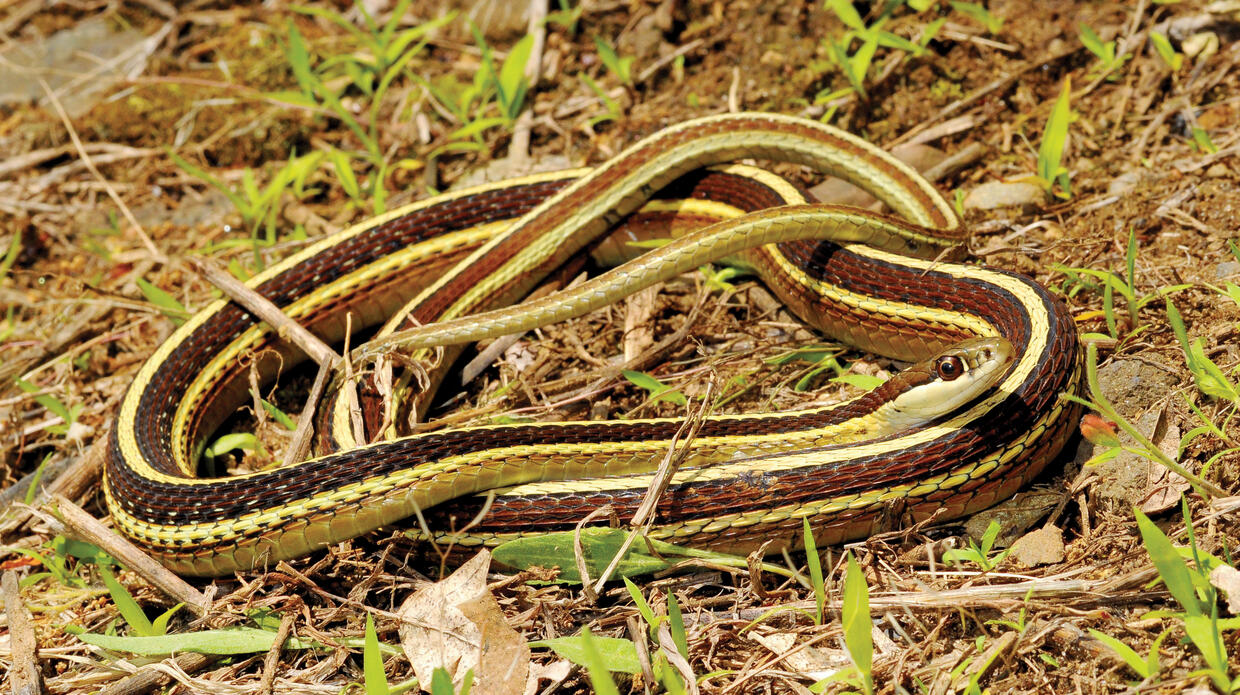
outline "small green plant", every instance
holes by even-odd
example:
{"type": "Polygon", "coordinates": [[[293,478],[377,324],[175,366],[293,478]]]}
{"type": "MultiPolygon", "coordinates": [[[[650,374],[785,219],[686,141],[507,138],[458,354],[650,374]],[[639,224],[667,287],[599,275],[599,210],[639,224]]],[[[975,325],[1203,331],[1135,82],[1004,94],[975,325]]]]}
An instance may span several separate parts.
{"type": "Polygon", "coordinates": [[[136,283],[139,289],[147,300],[176,325],[181,325],[190,315],[189,310],[174,297],[167,292],[143,278],[137,278],[136,283]]]}
{"type": "Polygon", "coordinates": [[[1002,551],[992,557],[991,552],[1001,530],[1001,525],[997,521],[992,520],[983,534],[980,544],[970,538],[968,548],[958,549],[949,549],[943,553],[943,559],[952,564],[962,564],[966,562],[970,562],[976,565],[984,572],[993,571],[1006,557],[1010,553],[1011,548],[1002,551]]]}
{"type": "MultiPolygon", "coordinates": [[[[366,695],[389,695],[390,691],[385,672],[382,653],[380,652],[378,639],[373,616],[367,612],[363,652],[363,672],[366,695]]],[[[451,678],[448,678],[448,695],[452,694],[451,678]]],[[[434,674],[438,677],[438,671],[434,674]]]]}
{"type": "Polygon", "coordinates": [[[1121,449],[1158,463],[1184,478],[1204,497],[1223,496],[1227,493],[1216,485],[1205,480],[1202,476],[1191,471],[1167,455],[1133,425],[1120,415],[1102,392],[1098,378],[1098,345],[1094,342],[1087,342],[1085,364],[1086,382],[1091,400],[1087,400],[1071,395],[1063,396],[1068,400],[1090,408],[1122,430],[1136,443],[1136,447],[1122,447],[1116,442],[1102,455],[1094,458],[1094,462],[1113,458],[1121,449]]]}
{"type": "Polygon", "coordinates": [[[248,452],[257,451],[266,457],[267,451],[255,434],[246,432],[225,433],[211,441],[204,449],[202,454],[203,462],[208,470],[215,471],[220,458],[234,451],[243,451],[248,452]]]}
{"type": "Polygon", "coordinates": [[[729,281],[745,275],[745,271],[734,267],[725,265],[716,269],[711,263],[699,267],[706,284],[711,290],[722,292],[730,292],[735,290],[736,286],[729,281]]]}
{"type": "Polygon", "coordinates": [[[462,125],[448,136],[449,142],[437,148],[430,156],[435,157],[449,151],[477,151],[483,148],[482,135],[494,127],[511,127],[522,110],[529,88],[524,72],[533,44],[533,37],[528,35],[514,45],[501,65],[496,68],[493,52],[478,28],[471,24],[471,31],[482,53],[481,65],[474,75],[472,83],[462,84],[451,74],[434,83],[418,78],[427,89],[462,125]]]}
{"type": "Polygon", "coordinates": [[[99,563],[98,568],[101,577],[118,610],[135,634],[142,637],[160,637],[167,634],[168,623],[171,618],[185,604],[179,603],[156,617],[153,621],[148,619],[145,613],[127,589],[115,577],[104,563],[99,563]]]}
{"type": "MultiPolygon", "coordinates": [[[[169,149],[168,155],[176,165],[187,173],[205,182],[226,196],[240,215],[249,232],[249,240],[230,240],[212,245],[206,252],[240,246],[253,248],[256,267],[264,267],[259,249],[272,246],[278,241],[277,224],[281,198],[287,190],[300,199],[314,192],[305,188],[309,177],[317,168],[322,155],[316,152],[291,158],[278,169],[264,188],[260,188],[254,171],[248,167],[242,170],[240,187],[235,190],[205,170],[194,165],[169,149]]],[[[304,230],[298,225],[291,234],[292,239],[306,239],[304,230]]]]}
{"type": "Polygon", "coordinates": [[[829,371],[834,372],[836,378],[842,378],[848,375],[848,370],[839,360],[841,349],[834,347],[810,345],[794,349],[784,354],[765,359],[765,363],[774,366],[778,366],[794,362],[805,362],[811,365],[804,373],[800,375],[793,388],[798,392],[803,392],[810,389],[819,375],[829,371]]]}
{"type": "Polygon", "coordinates": [[[997,625],[1011,629],[1019,635],[1023,634],[1027,627],[1026,618],[1028,606],[1028,602],[1032,595],[1033,590],[1032,586],[1026,594],[1016,620],[998,619],[993,619],[985,621],[987,625],[997,625]]]}
{"type": "Polygon", "coordinates": [[[584,6],[579,4],[575,7],[571,7],[569,0],[557,0],[559,9],[548,13],[545,21],[549,24],[555,24],[564,28],[570,36],[577,33],[578,24],[583,12],[584,6]]]}
{"type": "Polygon", "coordinates": [[[666,400],[681,406],[687,406],[687,400],[684,394],[647,373],[628,370],[622,370],[622,375],[631,383],[649,392],[648,403],[655,403],[661,400],[666,400]]]}
{"type": "MultiPolygon", "coordinates": [[[[671,591],[667,595],[667,615],[657,615],[646,600],[641,591],[632,581],[625,577],[624,581],[628,592],[647,627],[650,639],[655,644],[659,644],[658,631],[665,622],[679,656],[687,661],[689,657],[687,634],[679,605],[671,591]]],[[[669,692],[684,692],[684,686],[679,674],[670,664],[665,654],[660,651],[653,659],[652,668],[655,678],[669,692]]]]}
{"type": "Polygon", "coordinates": [[[954,10],[981,24],[991,35],[998,34],[1002,27],[1004,22],[1003,18],[997,17],[980,4],[972,2],[964,2],[953,0],[950,4],[954,10]]]}
{"type": "Polygon", "coordinates": [[[1190,339],[1187,333],[1187,328],[1176,306],[1167,298],[1166,305],[1168,320],[1179,343],[1185,354],[1186,364],[1193,376],[1199,390],[1209,397],[1222,399],[1236,405],[1240,405],[1240,388],[1230,380],[1218,365],[1205,354],[1201,337],[1190,339]]]}
{"type": "MultiPolygon", "coordinates": [[[[879,17],[871,24],[867,26],[850,0],[825,0],[824,6],[836,15],[847,28],[844,34],[826,39],[825,47],[829,61],[841,71],[849,82],[850,88],[863,98],[869,98],[865,85],[872,61],[879,47],[889,48],[917,56],[924,54],[926,45],[943,22],[932,23],[923,34],[921,45],[883,29],[900,3],[886,3],[879,17]],[[854,52],[852,47],[855,42],[860,42],[854,52]]],[[[842,91],[836,91],[829,94],[819,94],[815,99],[815,103],[826,103],[846,93],[842,91]]]]}
{"type": "Polygon", "coordinates": [[[17,324],[15,315],[16,309],[14,305],[9,305],[5,311],[4,325],[0,329],[0,342],[7,341],[16,332],[17,324]]]}
{"type": "Polygon", "coordinates": [[[825,603],[826,597],[825,584],[820,558],[808,518],[803,517],[803,546],[806,554],[807,564],[815,599],[815,608],[814,619],[815,625],[821,625],[824,619],[825,603]]]}
{"type": "Polygon", "coordinates": [[[600,59],[609,72],[615,75],[622,85],[631,87],[633,83],[631,68],[634,60],[632,56],[620,57],[612,46],[596,35],[593,39],[600,59]]]}
{"type": "MultiPolygon", "coordinates": [[[[426,47],[429,33],[455,19],[455,14],[450,13],[412,28],[400,30],[399,24],[413,0],[400,0],[392,11],[389,20],[380,27],[360,2],[354,3],[365,27],[360,29],[336,10],[318,7],[294,7],[297,12],[325,19],[343,28],[356,42],[359,49],[316,61],[310,52],[303,37],[291,20],[288,24],[285,53],[300,91],[275,93],[268,96],[299,106],[322,110],[338,120],[349,130],[361,145],[361,151],[348,154],[351,159],[362,162],[368,170],[367,189],[375,214],[386,209],[385,178],[392,167],[380,142],[379,116],[386,94],[397,79],[406,74],[410,62],[426,47]],[[364,100],[365,125],[343,101],[344,90],[355,89],[364,100]],[[338,77],[345,78],[340,92],[335,85],[343,83],[338,77]]],[[[361,198],[359,191],[357,196],[350,195],[355,201],[361,198]]],[[[412,163],[399,161],[396,167],[412,163]]],[[[338,173],[345,168],[336,163],[338,173]]]]}
{"type": "Polygon", "coordinates": [[[1052,268],[1068,277],[1062,288],[1067,295],[1073,296],[1082,289],[1086,289],[1103,292],[1103,313],[1110,338],[1128,341],[1141,333],[1144,328],[1140,320],[1140,311],[1156,300],[1171,293],[1191,288],[1192,284],[1182,284],[1165,287],[1143,295],[1137,294],[1136,261],[1138,247],[1135,228],[1130,228],[1125,255],[1125,274],[1122,276],[1112,271],[1089,268],[1073,268],[1056,264],[1052,268]],[[1128,318],[1128,330],[1122,336],[1115,308],[1115,298],[1117,294],[1125,301],[1128,318]]]}
{"type": "Polygon", "coordinates": [[[1150,32],[1149,39],[1158,54],[1165,64],[1169,66],[1173,71],[1178,71],[1182,66],[1184,56],[1175,50],[1172,46],[1168,38],[1163,34],[1156,32],[1150,32]]]}
{"type": "Polygon", "coordinates": [[[0,279],[3,279],[14,265],[21,250],[21,232],[15,230],[6,248],[3,258],[0,258],[0,279]]]}
{"type": "Polygon", "coordinates": [[[1240,692],[1240,677],[1233,680],[1229,673],[1230,665],[1222,631],[1240,629],[1240,618],[1223,619],[1219,617],[1218,594],[1209,577],[1211,570],[1223,561],[1198,550],[1187,501],[1182,499],[1183,514],[1189,539],[1189,547],[1178,550],[1158,527],[1135,507],[1134,512],[1143,542],[1165,586],[1182,608],[1180,612],[1156,611],[1151,616],[1175,618],[1180,622],[1191,643],[1197,648],[1207,667],[1191,674],[1207,676],[1216,689],[1223,693],[1240,692]],[[1192,569],[1185,562],[1186,558],[1193,560],[1192,569]]]}
{"type": "Polygon", "coordinates": [[[61,418],[63,423],[47,427],[47,431],[60,436],[66,436],[84,409],[84,404],[65,405],[61,400],[50,394],[44,392],[37,386],[19,377],[15,379],[15,383],[23,392],[34,395],[35,402],[43,407],[51,414],[61,418]]]}
{"type": "Polygon", "coordinates": [[[1113,40],[1105,42],[1086,24],[1080,23],[1078,27],[1078,36],[1083,45],[1100,61],[1091,71],[1090,75],[1092,79],[1106,78],[1113,81],[1119,77],[1114,73],[1132,56],[1126,53],[1117,57],[1116,52],[1117,42],[1113,40]]]}
{"type": "Polygon", "coordinates": [[[591,127],[607,122],[619,119],[622,114],[622,110],[619,103],[608,95],[600,85],[583,72],[578,74],[581,80],[596,96],[603,104],[606,109],[605,113],[592,116],[588,122],[591,127]]]}
{"type": "Polygon", "coordinates": [[[865,695],[870,695],[874,692],[872,671],[873,657],[872,625],[869,610],[868,589],[863,572],[850,551],[847,556],[845,577],[842,597],[841,620],[846,648],[853,663],[853,668],[842,670],[809,686],[812,693],[823,692],[830,683],[843,681],[860,690],[865,695]]]}
{"type": "Polygon", "coordinates": [[[1071,88],[1070,78],[1065,78],[1064,84],[1053,108],[1044,130],[1038,152],[1036,180],[1047,193],[1066,200],[1071,197],[1070,172],[1062,164],[1063,156],[1067,141],[1069,124],[1075,119],[1070,107],[1071,88]]]}
{"type": "Polygon", "coordinates": [[[1113,651],[1144,681],[1157,682],[1157,677],[1161,670],[1159,650],[1164,639],[1170,634],[1169,630],[1162,631],[1151,645],[1148,654],[1144,657],[1126,644],[1119,640],[1095,629],[1088,629],[1089,634],[1104,644],[1113,651]]]}
{"type": "Polygon", "coordinates": [[[1194,142],[1194,146],[1201,152],[1207,154],[1214,154],[1218,152],[1218,148],[1212,141],[1206,130],[1195,126],[1191,129],[1194,142]]]}
{"type": "Polygon", "coordinates": [[[476,25],[470,25],[476,42],[483,51],[482,68],[480,72],[494,91],[500,108],[500,114],[508,124],[514,122],[521,112],[529,86],[524,74],[526,64],[533,46],[533,35],[528,35],[519,40],[511,49],[498,70],[495,66],[491,50],[481,32],[476,25]]]}

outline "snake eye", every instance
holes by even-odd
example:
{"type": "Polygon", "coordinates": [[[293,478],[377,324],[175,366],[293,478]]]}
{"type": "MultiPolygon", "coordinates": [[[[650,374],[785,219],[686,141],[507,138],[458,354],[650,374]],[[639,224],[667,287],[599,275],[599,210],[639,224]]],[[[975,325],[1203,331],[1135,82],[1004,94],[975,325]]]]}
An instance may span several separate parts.
{"type": "Polygon", "coordinates": [[[945,381],[952,381],[961,376],[964,370],[963,364],[960,358],[955,355],[945,355],[936,360],[935,365],[935,372],[938,377],[945,381]]]}

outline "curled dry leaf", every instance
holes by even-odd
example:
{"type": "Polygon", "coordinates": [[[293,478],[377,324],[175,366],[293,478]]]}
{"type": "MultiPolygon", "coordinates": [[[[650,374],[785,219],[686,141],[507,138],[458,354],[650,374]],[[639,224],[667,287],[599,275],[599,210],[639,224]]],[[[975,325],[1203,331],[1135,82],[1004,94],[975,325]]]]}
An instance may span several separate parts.
{"type": "Polygon", "coordinates": [[[451,676],[458,687],[467,671],[473,670],[475,684],[470,692],[486,695],[520,695],[525,688],[529,670],[529,650],[523,638],[508,625],[498,604],[487,589],[486,580],[491,558],[489,551],[483,551],[442,581],[419,588],[396,611],[403,621],[400,629],[401,645],[424,689],[428,692],[434,670],[442,666],[451,676]]]}

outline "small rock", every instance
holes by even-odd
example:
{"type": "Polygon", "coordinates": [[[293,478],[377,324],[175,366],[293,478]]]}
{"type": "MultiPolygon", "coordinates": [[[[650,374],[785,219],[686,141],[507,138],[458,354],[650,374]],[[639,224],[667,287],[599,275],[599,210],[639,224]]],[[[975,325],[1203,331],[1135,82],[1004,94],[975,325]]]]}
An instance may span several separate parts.
{"type": "Polygon", "coordinates": [[[972,189],[966,196],[963,204],[965,209],[986,210],[1009,207],[1036,207],[1045,200],[1045,194],[1042,189],[1032,183],[1022,182],[986,182],[972,189]]]}
{"type": "Polygon", "coordinates": [[[1231,172],[1226,165],[1221,162],[1217,162],[1206,169],[1205,176],[1212,178],[1221,178],[1229,176],[1231,172]]]}
{"type": "MultiPolygon", "coordinates": [[[[860,207],[870,207],[876,204],[875,198],[857,186],[837,178],[829,178],[810,189],[810,193],[819,201],[829,204],[839,204],[860,207]]],[[[945,159],[946,153],[934,147],[916,143],[905,143],[892,149],[891,154],[901,161],[920,172],[926,171],[945,159]]]]}
{"type": "Polygon", "coordinates": [[[1028,568],[1042,565],[1055,564],[1063,562],[1065,549],[1062,532],[1058,527],[1051,525],[1033,531],[1019,538],[1013,545],[1009,556],[1022,566],[1028,568]]]}
{"type": "Polygon", "coordinates": [[[781,53],[772,49],[768,49],[760,58],[760,63],[767,66],[776,67],[782,66],[785,61],[785,56],[781,53]]]}
{"type": "Polygon", "coordinates": [[[1220,280],[1224,280],[1240,274],[1240,262],[1230,261],[1219,263],[1216,267],[1216,279],[1220,280]]]}
{"type": "Polygon", "coordinates": [[[995,547],[1008,547],[1022,534],[1058,504],[1062,498],[1062,493],[1040,489],[1033,489],[1021,493],[991,508],[973,515],[965,524],[965,530],[968,536],[976,541],[980,541],[991,521],[998,521],[1002,529],[995,543],[995,547]]]}

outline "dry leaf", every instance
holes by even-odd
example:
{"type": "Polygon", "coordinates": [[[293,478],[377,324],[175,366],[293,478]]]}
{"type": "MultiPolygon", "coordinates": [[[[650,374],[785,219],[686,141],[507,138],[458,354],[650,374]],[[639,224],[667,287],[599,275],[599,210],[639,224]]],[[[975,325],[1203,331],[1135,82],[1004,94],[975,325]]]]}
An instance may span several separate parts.
{"type": "Polygon", "coordinates": [[[1240,571],[1228,565],[1219,565],[1210,573],[1210,582],[1226,596],[1228,609],[1231,614],[1240,616],[1240,571]]]}
{"type": "Polygon", "coordinates": [[[428,691],[435,668],[444,667],[458,687],[467,671],[474,671],[474,686],[471,692],[487,695],[520,695],[525,687],[529,665],[529,652],[524,640],[507,624],[498,605],[487,589],[486,580],[491,558],[490,553],[484,550],[442,581],[419,588],[396,611],[403,621],[399,631],[402,647],[424,691],[428,691]]]}
{"type": "Polygon", "coordinates": [[[573,663],[565,659],[559,659],[549,664],[531,663],[529,667],[529,672],[524,695],[535,695],[540,692],[541,681],[547,680],[553,683],[558,683],[566,679],[573,669],[573,663]]]}
{"type": "MultiPolygon", "coordinates": [[[[1141,506],[1142,512],[1148,515],[1157,514],[1179,504],[1182,495],[1190,489],[1191,485],[1185,478],[1156,462],[1151,461],[1148,475],[1147,494],[1141,506]]],[[[1180,440],[1180,430],[1175,424],[1169,424],[1165,433],[1157,445],[1163,454],[1174,460],[1178,455],[1178,444],[1180,440]]]]}
{"type": "Polygon", "coordinates": [[[811,646],[793,652],[799,635],[788,632],[778,632],[764,635],[751,631],[748,636],[761,644],[777,656],[780,656],[787,669],[816,681],[831,675],[842,669],[849,667],[851,663],[850,658],[845,650],[811,646]]]}

